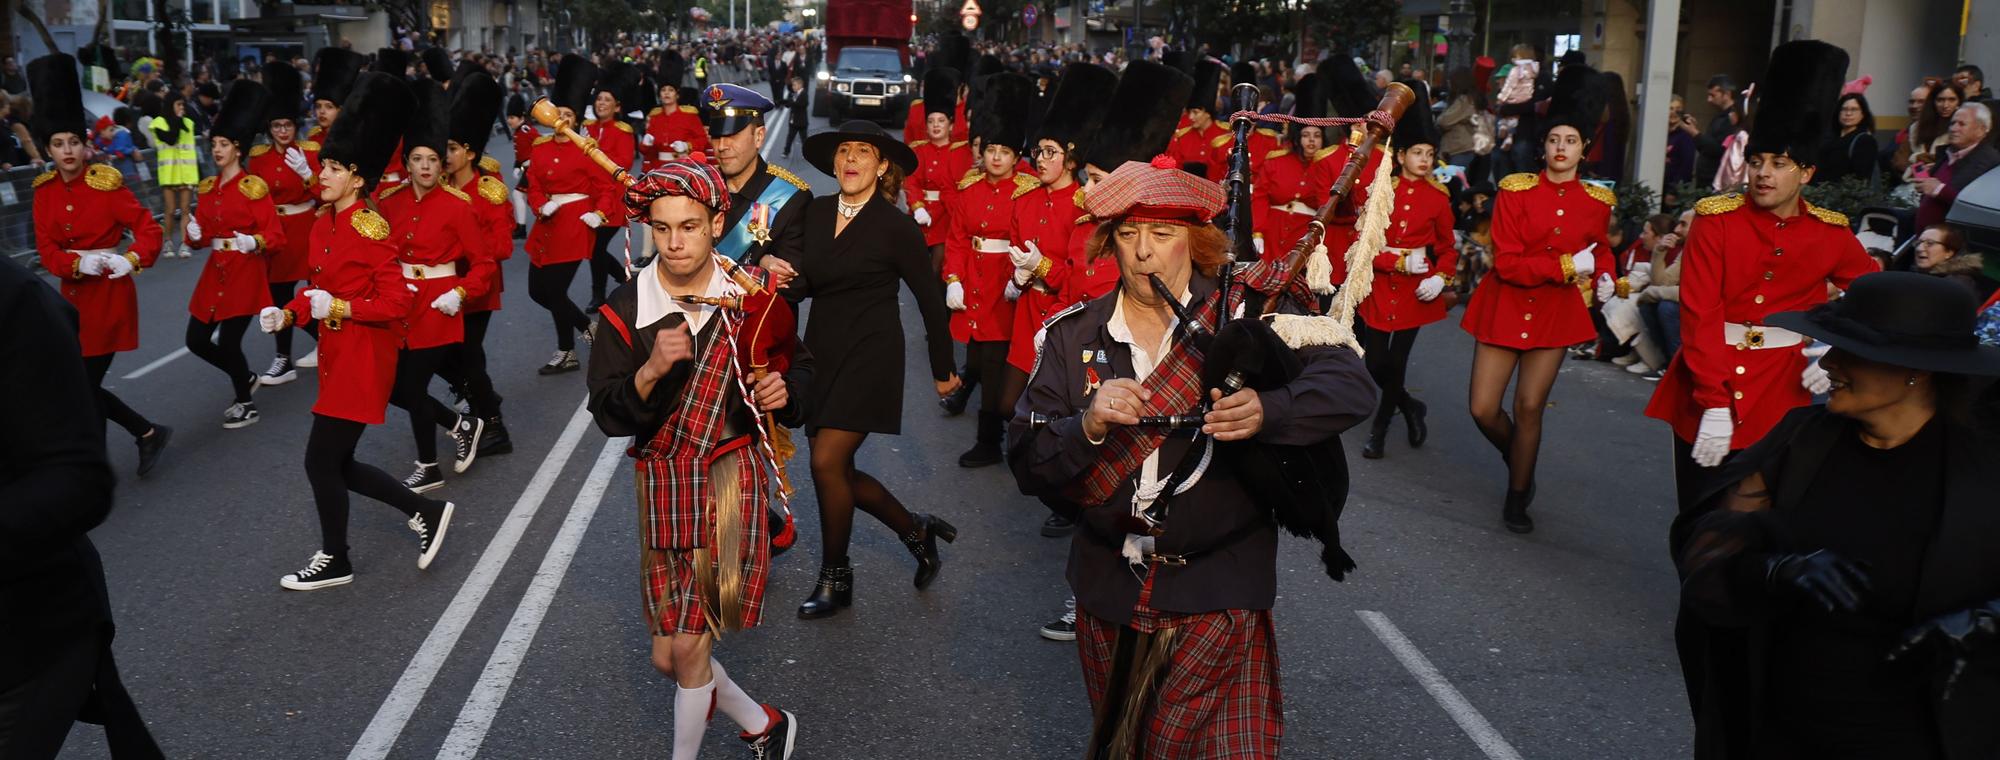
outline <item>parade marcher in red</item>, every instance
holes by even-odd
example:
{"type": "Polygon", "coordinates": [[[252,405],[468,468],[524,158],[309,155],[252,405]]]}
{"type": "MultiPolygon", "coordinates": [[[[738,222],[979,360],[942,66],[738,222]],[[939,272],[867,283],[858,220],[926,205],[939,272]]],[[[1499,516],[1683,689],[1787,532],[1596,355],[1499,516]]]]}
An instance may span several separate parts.
{"type": "Polygon", "coordinates": [[[1096,225],[1087,222],[1078,195],[1082,186],[1076,179],[1083,163],[1079,143],[1100,128],[1117,85],[1117,75],[1104,67],[1083,61],[1066,66],[1033,133],[1031,151],[1040,185],[1018,203],[1010,253],[1015,289],[1019,291],[1007,357],[1008,368],[1003,386],[1001,409],[1009,417],[1033,368],[1037,346],[1035,338],[1046,319],[1069,304],[1061,287],[1070,279],[1071,251],[1081,249],[1096,225]]]}
{"type": "MultiPolygon", "coordinates": [[[[1284,133],[1280,128],[1257,122],[1246,140],[1251,176],[1255,176],[1268,156],[1284,147],[1286,141],[1284,133]]],[[[1214,115],[1233,138],[1234,132],[1230,120],[1233,110],[1235,86],[1241,84],[1257,85],[1256,67],[1249,62],[1240,60],[1230,65],[1230,83],[1221,89],[1219,111],[1214,115]]],[[[1264,98],[1270,94],[1270,89],[1259,86],[1259,96],[1253,110],[1261,111],[1271,104],[1264,98]]],[[[1301,90],[1294,83],[1295,103],[1301,90]]],[[[1225,177],[1228,168],[1225,162],[1225,177]]]]}
{"type": "MultiPolygon", "coordinates": [[[[1558,87],[1541,140],[1545,169],[1539,174],[1518,173],[1502,179],[1493,214],[1493,270],[1474,291],[1460,324],[1477,340],[1470,380],[1469,411],[1484,437],[1500,452],[1510,471],[1502,517],[1507,529],[1520,534],[1534,530],[1527,511],[1534,494],[1535,467],[1542,436],[1542,416],[1567,347],[1595,339],[1596,332],[1588,312],[1589,291],[1600,273],[1596,261],[1610,262],[1614,254],[1605,238],[1616,196],[1607,188],[1581,181],[1578,167],[1602,107],[1582,97],[1585,87],[1558,87]],[[1519,369],[1511,418],[1501,407],[1507,387],[1519,369]]],[[[1587,66],[1565,65],[1563,75],[1582,83],[1595,75],[1587,66]]]]}
{"type": "Polygon", "coordinates": [[[304,139],[316,143],[324,142],[325,135],[340,115],[341,106],[351,92],[358,76],[366,67],[366,57],[349,49],[328,46],[316,52],[312,80],[312,106],[315,125],[304,139]]]}
{"type": "Polygon", "coordinates": [[[1013,283],[1014,265],[1009,254],[1018,213],[1033,208],[1033,202],[1022,200],[1039,186],[1039,181],[1017,172],[1021,146],[1027,142],[1027,123],[1034,100],[1034,83],[1018,73],[995,74],[985,84],[984,99],[974,113],[973,134],[980,139],[983,150],[980,166],[961,179],[951,209],[951,234],[947,240],[944,272],[946,306],[954,311],[951,322],[952,339],[966,344],[965,382],[982,386],[975,445],[957,460],[962,467],[980,467],[999,463],[1006,414],[1002,406],[1008,345],[1013,329],[1014,297],[1020,295],[1013,283]]]}
{"type": "Polygon", "coordinates": [[[501,87],[485,71],[468,73],[453,83],[447,149],[444,162],[447,182],[470,199],[485,245],[472,245],[456,267],[462,289],[458,308],[463,311],[464,339],[438,372],[465,400],[464,415],[433,401],[435,420],[448,425],[457,449],[453,463],[454,472],[465,472],[478,457],[511,453],[511,440],[501,414],[501,400],[488,373],[484,340],[493,315],[500,309],[505,276],[499,265],[511,257],[513,251],[507,186],[496,175],[479,171],[486,158],[482,151],[502,99],[501,87]]]}
{"type": "Polygon", "coordinates": [[[162,229],[123,181],[123,176],[111,165],[87,163],[89,146],[75,58],[58,52],[32,62],[27,66],[36,107],[30,121],[30,133],[43,147],[54,168],[35,177],[32,211],[37,251],[43,268],[59,278],[58,290],[76,310],[83,364],[102,415],[133,436],[138,448],[138,474],[142,477],[151,471],[171,438],[172,429],[149,421],[103,387],[103,380],[117,353],[137,349],[139,314],[133,275],[153,265],[161,253],[162,229]],[[127,232],[132,234],[132,244],[122,253],[116,247],[127,232]]]}
{"type": "Polygon", "coordinates": [[[318,185],[323,209],[310,234],[309,260],[312,272],[309,286],[284,307],[265,307],[257,316],[263,330],[273,333],[315,320],[320,342],[319,387],[303,461],[319,518],[322,545],[299,571],[281,577],[281,587],[305,592],[350,583],[354,574],[347,541],[350,491],[381,501],[410,517],[408,524],[419,540],[418,569],[428,569],[441,547],[456,505],[423,498],[380,469],[354,460],[355,447],[367,426],[382,423],[395,381],[397,352],[413,298],[399,263],[390,225],[364,202],[365,193],[383,172],[415,109],[415,101],[402,77],[369,71],[358,76],[342,108],[343,116],[323,141],[318,185]]]}
{"type": "MultiPolygon", "coordinates": [[[[595,142],[600,151],[621,167],[630,167],[638,153],[638,135],[625,113],[645,95],[644,72],[632,63],[615,62],[603,68],[596,83],[592,109],[593,118],[587,119],[577,131],[595,142]]],[[[627,280],[627,256],[612,255],[609,247],[612,240],[624,226],[616,224],[615,208],[606,214],[607,222],[593,229],[594,239],[590,262],[589,281],[592,298],[585,311],[593,311],[604,302],[607,280],[620,284],[627,280]]]]}
{"type": "MultiPolygon", "coordinates": [[[[304,88],[299,72],[288,63],[275,60],[264,65],[262,81],[271,94],[265,132],[270,142],[249,148],[248,170],[267,185],[285,235],[282,245],[274,245],[269,253],[267,275],[272,304],[281,306],[293,297],[297,283],[309,277],[306,250],[311,226],[315,218],[319,144],[296,139],[304,88]]],[[[259,378],[260,385],[272,386],[290,383],[297,377],[292,356],[293,331],[282,331],[275,336],[276,354],[270,366],[259,378]]]]}
{"type": "Polygon", "coordinates": [[[270,93],[262,85],[244,78],[232,84],[211,127],[210,150],[219,173],[200,182],[196,212],[185,233],[188,246],[209,249],[204,268],[191,297],[185,343],[191,353],[224,372],[232,384],[233,402],[224,412],[223,427],[233,429],[255,424],[260,416],[250,397],[261,377],[250,369],[241,348],[243,334],[259,311],[271,304],[267,264],[272,247],[286,244],[267,183],[243,167],[253,137],[264,129],[270,93]]]}
{"type": "Polygon", "coordinates": [[[1222,81],[1225,70],[1219,62],[1204,58],[1196,66],[1194,72],[1195,83],[1185,107],[1187,126],[1176,130],[1168,152],[1185,170],[1220,183],[1227,172],[1228,158],[1233,149],[1234,139],[1227,126],[1216,121],[1215,115],[1220,111],[1222,81]]]}
{"type": "Polygon", "coordinates": [[[677,68],[670,71],[663,68],[657,79],[660,105],[648,113],[641,142],[641,164],[648,172],[669,160],[679,159],[695,152],[708,153],[709,143],[706,129],[700,117],[698,108],[691,102],[697,94],[694,90],[679,87],[680,72],[677,68]]]}
{"type": "Polygon", "coordinates": [[[914,148],[920,143],[931,140],[927,128],[929,114],[946,108],[950,124],[948,142],[961,143],[970,140],[967,114],[973,59],[971,40],[962,34],[951,32],[941,37],[926,59],[926,74],[922,98],[915,99],[910,103],[903,131],[904,141],[914,148]],[[930,72],[951,71],[951,86],[934,88],[930,72]],[[926,105],[933,97],[941,102],[926,105]]]}
{"type": "Polygon", "coordinates": [[[531,158],[535,143],[542,135],[529,120],[529,105],[524,95],[517,93],[508,98],[505,117],[513,147],[515,179],[511,186],[510,199],[514,206],[514,222],[513,239],[526,240],[529,221],[532,217],[526,196],[528,178],[527,165],[531,158]]]}
{"type": "MultiPolygon", "coordinates": [[[[591,321],[567,294],[578,267],[592,256],[597,230],[615,222],[622,192],[615,182],[591,161],[579,145],[558,134],[536,138],[527,169],[529,179],[527,195],[537,219],[524,247],[530,258],[529,296],[551,313],[557,337],[555,354],[538,372],[547,376],[580,368],[574,352],[576,335],[588,332],[591,321]]],[[[597,79],[596,67],[580,55],[563,56],[549,98],[563,117],[573,124],[582,124],[578,117],[592,102],[592,88],[597,79]]]]}
{"type": "Polygon", "coordinates": [[[758,757],[789,758],[799,729],[795,715],[754,701],[711,654],[720,634],[755,627],[761,622],[771,553],[766,510],[778,488],[768,464],[773,451],[764,419],[797,426],[804,419],[804,388],[812,373],[811,358],[796,339],[791,305],[771,291],[776,279],[754,266],[738,270],[760,289],[752,294],[726,271],[712,245],[724,233],[729,196],[721,173],[696,154],[664,163],[638,180],[626,195],[630,220],[647,224],[659,254],[603,305],[589,370],[589,408],[606,435],[632,437],[638,487],[645,618],[654,668],[676,682],[672,760],[693,760],[713,714],[719,710],[742,728],[741,737],[758,757]]]}
{"type": "MultiPolygon", "coordinates": [[[[1365,359],[1382,396],[1361,454],[1364,458],[1381,459],[1391,417],[1400,411],[1405,420],[1410,447],[1419,448],[1427,438],[1426,405],[1408,393],[1404,383],[1411,351],[1420,327],[1445,319],[1449,307],[1439,296],[1452,285],[1458,258],[1450,193],[1433,175],[1440,138],[1428,108],[1411,108],[1399,119],[1391,139],[1399,169],[1394,188],[1394,205],[1384,239],[1385,248],[1372,259],[1375,274],[1369,296],[1359,305],[1356,315],[1368,328],[1362,337],[1365,359]]],[[[1416,95],[1415,103],[1428,103],[1428,88],[1421,80],[1404,81],[1416,95]]]]}
{"type": "Polygon", "coordinates": [[[955,69],[933,67],[925,73],[926,92],[936,94],[923,100],[923,120],[920,126],[921,141],[909,140],[910,146],[917,156],[917,168],[906,177],[903,189],[911,214],[919,226],[923,227],[934,271],[942,273],[945,243],[951,232],[951,198],[955,196],[958,182],[972,170],[974,158],[966,140],[953,138],[960,101],[954,95],[960,90],[959,73],[955,69]]]}
{"type": "MultiPolygon", "coordinates": [[[[1370,183],[1390,151],[1377,150],[1371,153],[1369,161],[1360,171],[1354,185],[1334,210],[1323,239],[1332,266],[1331,285],[1344,286],[1347,276],[1346,253],[1358,236],[1359,211],[1367,205],[1370,183]]],[[[1380,95],[1361,74],[1350,57],[1335,54],[1322,62],[1317,73],[1316,87],[1335,115],[1350,118],[1365,118],[1380,101],[1380,95]]],[[[1345,169],[1361,138],[1359,127],[1350,127],[1344,136],[1337,131],[1326,135],[1327,145],[1312,156],[1307,178],[1308,192],[1317,197],[1330,197],[1332,186],[1345,169]]],[[[1266,252],[1274,250],[1267,243],[1266,252]]],[[[1272,255],[1282,255],[1282,248],[1272,255]]]]}
{"type": "MultiPolygon", "coordinates": [[[[1283,145],[1266,153],[1255,171],[1251,188],[1252,196],[1253,244],[1263,258],[1283,257],[1303,238],[1308,226],[1325,204],[1330,184],[1323,186],[1313,182],[1312,169],[1314,159],[1325,146],[1325,128],[1292,123],[1287,125],[1283,145]]],[[[1294,116],[1301,118],[1324,118],[1325,98],[1318,90],[1318,74],[1306,74],[1296,84],[1294,116]]]]}
{"type": "Polygon", "coordinates": [[[436,427],[442,425],[455,436],[467,435],[459,449],[474,445],[471,428],[453,413],[440,416],[437,410],[445,408],[428,394],[429,381],[464,342],[465,328],[461,310],[469,293],[468,283],[490,283],[496,267],[492,254],[492,241],[470,196],[443,179],[449,116],[449,95],[434,81],[414,80],[409,84],[416,103],[403,135],[406,182],[379,189],[376,202],[378,212],[398,234],[391,236],[411,300],[401,326],[402,348],[396,359],[396,374],[390,402],[408,413],[416,445],[416,469],[402,484],[414,492],[424,493],[444,485],[438,458],[436,427]]]}

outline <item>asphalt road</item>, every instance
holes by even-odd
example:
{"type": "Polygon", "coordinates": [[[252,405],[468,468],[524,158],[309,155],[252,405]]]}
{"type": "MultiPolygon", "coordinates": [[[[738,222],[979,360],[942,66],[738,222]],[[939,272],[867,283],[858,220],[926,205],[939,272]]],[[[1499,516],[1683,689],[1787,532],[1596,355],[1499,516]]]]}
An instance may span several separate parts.
{"type": "MultiPolygon", "coordinates": [[[[159,469],[143,481],[130,476],[134,450],[114,431],[109,446],[121,481],[116,512],[92,535],[104,557],[119,630],[115,647],[128,686],[169,756],[212,758],[662,758],[668,755],[673,686],[649,667],[641,612],[631,477],[621,440],[608,440],[581,415],[582,373],[540,378],[535,371],[552,349],[549,317],[526,298],[526,256],[505,265],[510,288],[486,343],[516,447],[433,492],[459,505],[438,563],[418,572],[413,537],[389,507],[356,497],[350,533],[358,575],[353,585],[304,594],[277,586],[317,548],[316,521],[300,463],[316,378],[258,392],[263,421],[241,431],[219,426],[229,395],[221,372],[185,355],[134,379],[125,376],[180,348],[187,300],[201,259],[167,261],[140,275],[142,346],[113,365],[109,385],[134,408],[179,430],[159,469]]],[[[1411,385],[1432,408],[1430,444],[1413,452],[1396,436],[1384,461],[1359,459],[1360,429],[1345,436],[1355,479],[1343,531],[1361,570],[1342,585],[1323,577],[1309,541],[1283,541],[1276,622],[1286,708],[1285,755],[1296,758],[1652,758],[1684,755],[1691,734],[1670,636],[1677,586],[1663,543],[1672,505],[1666,429],[1638,415],[1651,386],[1607,364],[1569,362],[1553,393],[1532,536],[1509,535],[1498,521],[1505,470],[1462,410],[1472,344],[1454,319],[1426,330],[1412,359],[1411,385]]],[[[1038,536],[1042,507],[1019,495],[1004,467],[964,470],[954,462],[973,437],[974,417],[943,418],[927,397],[921,360],[911,360],[903,436],[869,440],[859,461],[914,509],[947,515],[962,531],[938,583],[921,594],[910,587],[911,559],[887,529],[860,517],[851,552],[857,575],[856,607],[830,621],[800,622],[791,611],[810,589],[819,558],[815,502],[803,456],[791,463],[802,534],[799,547],[774,563],[764,626],[723,639],[718,656],[752,696],[800,715],[799,758],[1039,758],[1079,756],[1090,722],[1074,646],[1039,639],[1035,629],[1062,609],[1065,542],[1038,536]]],[[[401,477],[414,457],[406,419],[394,411],[364,438],[359,457],[401,477]]],[[[100,729],[79,724],[63,758],[106,758],[100,729]]],[[[719,715],[703,751],[714,758],[743,751],[731,725],[719,715]]],[[[267,364],[271,339],[253,332],[244,342],[253,368],[267,364]]],[[[833,185],[795,156],[781,162],[825,191],[833,185]]],[[[919,324],[905,295],[905,324],[919,324]]]]}

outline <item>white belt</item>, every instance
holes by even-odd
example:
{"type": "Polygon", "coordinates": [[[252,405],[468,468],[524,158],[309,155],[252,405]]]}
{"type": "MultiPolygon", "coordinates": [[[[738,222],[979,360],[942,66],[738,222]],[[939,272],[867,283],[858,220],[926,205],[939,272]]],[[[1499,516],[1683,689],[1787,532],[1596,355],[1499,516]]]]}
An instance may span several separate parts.
{"type": "Polygon", "coordinates": [[[582,193],[562,193],[549,196],[550,201],[554,202],[558,208],[565,205],[590,198],[590,195],[582,193]]]}
{"type": "Polygon", "coordinates": [[[1785,348],[1801,345],[1807,340],[1802,334],[1785,329],[1776,327],[1747,325],[1739,323],[1727,322],[1724,325],[1726,343],[1737,348],[1751,350],[1785,348]]]}
{"type": "Polygon", "coordinates": [[[940,191],[934,190],[926,190],[924,193],[924,200],[927,202],[934,202],[940,200],[941,196],[940,191]]]}
{"type": "Polygon", "coordinates": [[[405,279],[420,280],[448,277],[454,277],[458,274],[454,264],[434,265],[425,265],[402,262],[400,263],[405,279]]]}
{"type": "Polygon", "coordinates": [[[279,214],[287,216],[301,214],[311,212],[315,209],[315,203],[311,200],[293,204],[279,205],[275,208],[279,214]]]}
{"type": "Polygon", "coordinates": [[[974,247],[977,252],[991,254],[1004,254],[1010,252],[1010,242],[1003,239],[989,239],[974,237],[974,247]]]}
{"type": "Polygon", "coordinates": [[[1296,200],[1286,204],[1270,207],[1274,210],[1282,212],[1310,216],[1317,216],[1317,211],[1299,201],[1296,200]]]}
{"type": "Polygon", "coordinates": [[[660,161],[670,161],[677,158],[677,154],[670,151],[662,151],[657,154],[660,161]]]}
{"type": "Polygon", "coordinates": [[[1392,253],[1402,256],[1407,256],[1413,254],[1428,253],[1428,246],[1421,246],[1413,248],[1401,248],[1389,246],[1383,246],[1383,252],[1392,253]]]}
{"type": "Polygon", "coordinates": [[[122,255],[118,249],[114,248],[97,248],[95,249],[66,249],[70,253],[79,256],[84,256],[94,254],[102,254],[115,256],[122,255]]]}
{"type": "Polygon", "coordinates": [[[223,238],[211,238],[211,251],[239,251],[233,237],[223,238]]]}

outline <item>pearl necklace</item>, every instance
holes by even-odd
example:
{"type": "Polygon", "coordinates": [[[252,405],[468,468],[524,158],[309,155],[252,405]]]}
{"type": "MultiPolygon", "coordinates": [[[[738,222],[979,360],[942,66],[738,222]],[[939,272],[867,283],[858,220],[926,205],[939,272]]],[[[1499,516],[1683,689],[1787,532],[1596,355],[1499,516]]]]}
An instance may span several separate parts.
{"type": "Polygon", "coordinates": [[[854,218],[866,206],[866,201],[858,204],[849,205],[843,198],[837,198],[838,210],[842,218],[850,219],[854,218]]]}

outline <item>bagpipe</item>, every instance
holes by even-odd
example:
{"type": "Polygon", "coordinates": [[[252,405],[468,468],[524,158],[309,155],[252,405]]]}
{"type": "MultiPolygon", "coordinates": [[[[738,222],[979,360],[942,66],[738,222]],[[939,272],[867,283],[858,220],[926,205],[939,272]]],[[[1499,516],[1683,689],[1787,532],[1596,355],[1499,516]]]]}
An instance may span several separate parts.
{"type": "MultiPolygon", "coordinates": [[[[796,340],[796,321],[790,306],[759,278],[733,260],[711,251],[711,257],[740,292],[719,297],[680,296],[676,299],[684,303],[711,305],[735,315],[724,323],[732,328],[731,338],[739,348],[738,356],[748,356],[753,384],[773,372],[782,373],[789,369],[791,348],[796,340]]],[[[767,514],[772,557],[794,546],[797,536],[788,498],[794,493],[785,464],[797,452],[788,429],[777,423],[772,414],[755,410],[749,387],[739,387],[746,404],[752,404],[760,426],[759,447],[762,466],[768,467],[776,486],[773,502],[776,508],[767,514]]],[[[551,101],[542,97],[530,108],[530,116],[538,123],[577,144],[587,157],[624,186],[631,187],[638,179],[603,152],[592,139],[575,131],[573,123],[562,117],[551,101]]]]}

